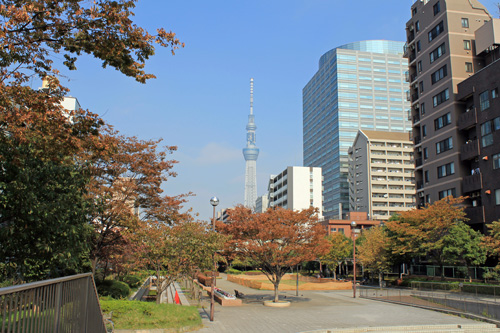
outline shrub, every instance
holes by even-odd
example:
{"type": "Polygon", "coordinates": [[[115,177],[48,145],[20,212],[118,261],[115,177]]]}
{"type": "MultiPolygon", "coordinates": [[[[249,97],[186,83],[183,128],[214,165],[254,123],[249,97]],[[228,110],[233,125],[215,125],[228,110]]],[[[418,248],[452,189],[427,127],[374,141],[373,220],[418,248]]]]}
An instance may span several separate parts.
{"type": "Polygon", "coordinates": [[[141,280],[140,278],[134,275],[127,275],[123,277],[122,281],[129,285],[130,288],[136,288],[140,286],[142,281],[141,280]]]}
{"type": "Polygon", "coordinates": [[[229,270],[228,268],[227,274],[230,274],[237,275],[244,273],[239,270],[234,268],[230,268],[229,270]]]}
{"type": "Polygon", "coordinates": [[[125,283],[120,281],[110,280],[104,280],[98,284],[97,289],[100,296],[109,296],[115,299],[119,299],[128,297],[131,291],[130,287],[125,283]]]}

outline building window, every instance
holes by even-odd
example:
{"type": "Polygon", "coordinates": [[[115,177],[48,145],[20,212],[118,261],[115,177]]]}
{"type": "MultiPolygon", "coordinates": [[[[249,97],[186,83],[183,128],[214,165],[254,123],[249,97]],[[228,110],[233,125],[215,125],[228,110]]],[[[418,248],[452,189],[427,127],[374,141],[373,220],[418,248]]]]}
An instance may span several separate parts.
{"type": "Polygon", "coordinates": [[[462,18],[461,20],[462,28],[469,28],[469,22],[468,18],[462,18]]]}
{"type": "Polygon", "coordinates": [[[430,63],[432,63],[439,58],[446,52],[445,48],[445,44],[443,43],[429,54],[430,56],[430,63]]]}
{"type": "Polygon", "coordinates": [[[498,117],[486,122],[481,125],[482,146],[485,147],[489,146],[493,144],[493,132],[500,130],[500,117],[498,117]]]}
{"type": "Polygon", "coordinates": [[[424,137],[428,136],[427,135],[426,125],[423,125],[422,128],[422,136],[424,137]]]}
{"type": "Polygon", "coordinates": [[[429,204],[431,203],[430,195],[429,194],[425,196],[425,202],[429,204]]]}
{"type": "Polygon", "coordinates": [[[440,154],[441,153],[449,150],[453,148],[453,142],[452,137],[450,137],[437,143],[436,144],[436,154],[440,154]]]}
{"type": "Polygon", "coordinates": [[[421,31],[420,30],[420,26],[419,21],[416,21],[415,26],[416,33],[417,32],[421,31]]]}
{"type": "Polygon", "coordinates": [[[428,149],[426,146],[423,150],[423,155],[424,159],[428,159],[428,149]]]}
{"type": "Polygon", "coordinates": [[[433,7],[434,16],[438,14],[440,11],[440,2],[438,1],[433,7]]]}
{"type": "Polygon", "coordinates": [[[422,63],[420,60],[417,64],[418,72],[422,72],[422,63]]]}
{"type": "Polygon", "coordinates": [[[471,50],[471,41],[469,40],[464,40],[463,42],[464,46],[464,50],[471,50]]]}
{"type": "Polygon", "coordinates": [[[499,169],[500,167],[500,153],[499,153],[492,155],[493,163],[493,169],[499,169]]]}
{"type": "Polygon", "coordinates": [[[415,14],[416,16],[417,11],[416,7],[415,6],[412,10],[412,18],[415,14]]]}
{"type": "Polygon", "coordinates": [[[466,72],[471,73],[473,72],[473,64],[470,62],[466,62],[465,64],[465,68],[466,72]]]}
{"type": "Polygon", "coordinates": [[[444,31],[444,28],[443,21],[442,21],[436,25],[428,34],[428,38],[429,42],[430,42],[435,39],[438,35],[444,31]]]}
{"type": "Polygon", "coordinates": [[[421,50],[421,42],[419,39],[416,44],[417,53],[418,52],[422,51],[421,50]]]}
{"type": "Polygon", "coordinates": [[[432,84],[434,84],[442,79],[447,76],[447,66],[445,65],[439,69],[435,72],[431,74],[431,80],[432,84]]]}
{"type": "Polygon", "coordinates": [[[496,189],[495,192],[495,201],[496,205],[500,205],[500,189],[496,189]]]}
{"type": "Polygon", "coordinates": [[[434,124],[435,122],[435,130],[441,129],[442,128],[450,124],[451,124],[451,113],[448,113],[444,115],[436,119],[435,118],[434,124]]]}
{"type": "Polygon", "coordinates": [[[456,192],[455,188],[450,189],[438,192],[439,197],[439,201],[440,200],[449,196],[456,197],[456,192]]]}
{"type": "Polygon", "coordinates": [[[453,162],[440,166],[437,168],[437,172],[438,178],[442,178],[447,176],[452,175],[455,173],[454,162],[453,162]]]}
{"type": "Polygon", "coordinates": [[[429,174],[428,170],[425,170],[424,173],[424,180],[427,184],[429,181],[429,174]]]}
{"type": "Polygon", "coordinates": [[[423,81],[420,81],[419,84],[419,89],[421,95],[424,91],[424,85],[423,81]]]}
{"type": "Polygon", "coordinates": [[[491,95],[492,99],[494,99],[498,97],[498,88],[493,88],[495,89],[491,90],[491,95]]]}
{"type": "Polygon", "coordinates": [[[480,110],[482,111],[487,109],[490,107],[489,96],[489,92],[488,90],[479,94],[480,104],[480,110]]]}
{"type": "Polygon", "coordinates": [[[449,91],[450,90],[446,89],[445,90],[441,92],[433,97],[433,106],[435,107],[448,100],[449,98],[449,91]]]}
{"type": "Polygon", "coordinates": [[[344,229],[345,228],[338,228],[338,232],[342,234],[345,234],[344,229]]]}
{"type": "Polygon", "coordinates": [[[424,115],[425,113],[425,103],[421,103],[420,106],[421,114],[424,115]]]}

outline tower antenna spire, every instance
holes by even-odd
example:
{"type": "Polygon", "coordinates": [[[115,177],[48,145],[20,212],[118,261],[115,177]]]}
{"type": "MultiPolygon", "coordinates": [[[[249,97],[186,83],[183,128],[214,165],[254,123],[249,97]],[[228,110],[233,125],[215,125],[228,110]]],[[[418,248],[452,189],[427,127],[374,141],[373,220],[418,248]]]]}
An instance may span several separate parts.
{"type": "Polygon", "coordinates": [[[253,115],[253,78],[251,78],[250,81],[250,115],[253,115]]]}

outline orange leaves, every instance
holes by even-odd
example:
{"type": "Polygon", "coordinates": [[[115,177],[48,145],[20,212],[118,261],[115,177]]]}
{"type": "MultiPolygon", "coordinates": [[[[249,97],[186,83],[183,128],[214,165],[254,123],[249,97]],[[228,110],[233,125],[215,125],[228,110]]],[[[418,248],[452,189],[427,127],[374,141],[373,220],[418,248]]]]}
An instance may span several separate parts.
{"type": "Polygon", "coordinates": [[[240,206],[229,212],[230,224],[218,226],[223,233],[232,237],[226,245],[233,251],[242,253],[261,265],[270,267],[283,266],[290,266],[304,261],[317,259],[326,249],[326,244],[323,238],[324,230],[317,222],[314,209],[309,209],[297,212],[280,208],[270,209],[266,212],[253,214],[246,208],[240,206]]]}

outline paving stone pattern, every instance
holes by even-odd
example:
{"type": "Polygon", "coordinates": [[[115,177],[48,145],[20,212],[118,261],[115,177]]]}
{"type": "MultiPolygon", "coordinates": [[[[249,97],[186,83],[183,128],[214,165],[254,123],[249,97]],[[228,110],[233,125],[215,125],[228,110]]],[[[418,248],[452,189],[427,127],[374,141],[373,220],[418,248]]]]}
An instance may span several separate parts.
{"type": "Polygon", "coordinates": [[[233,293],[235,289],[244,294],[243,305],[239,307],[223,307],[216,303],[213,323],[209,321],[210,306],[208,297],[205,297],[200,310],[204,327],[196,332],[256,332],[260,333],[275,332],[301,332],[341,328],[395,326],[462,324],[477,324],[472,320],[468,319],[423,309],[383,302],[359,298],[354,299],[351,291],[300,291],[297,298],[295,291],[286,291],[280,292],[280,300],[288,300],[292,302],[291,306],[287,308],[270,308],[262,305],[263,300],[273,300],[273,292],[253,289],[227,281],[225,275],[221,273],[221,279],[217,279],[217,286],[226,291],[233,293]]]}

